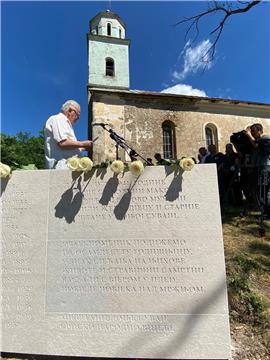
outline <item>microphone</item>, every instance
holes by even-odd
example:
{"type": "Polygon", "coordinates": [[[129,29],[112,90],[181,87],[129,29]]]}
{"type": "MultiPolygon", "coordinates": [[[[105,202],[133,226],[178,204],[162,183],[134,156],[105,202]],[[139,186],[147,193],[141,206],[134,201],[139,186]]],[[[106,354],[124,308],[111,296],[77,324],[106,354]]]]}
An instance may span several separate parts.
{"type": "Polygon", "coordinates": [[[109,124],[106,123],[93,123],[92,126],[102,126],[103,128],[107,125],[109,124]]]}
{"type": "Polygon", "coordinates": [[[109,129],[110,136],[112,139],[116,139],[117,138],[124,141],[124,138],[118,135],[113,129],[109,129]]]}

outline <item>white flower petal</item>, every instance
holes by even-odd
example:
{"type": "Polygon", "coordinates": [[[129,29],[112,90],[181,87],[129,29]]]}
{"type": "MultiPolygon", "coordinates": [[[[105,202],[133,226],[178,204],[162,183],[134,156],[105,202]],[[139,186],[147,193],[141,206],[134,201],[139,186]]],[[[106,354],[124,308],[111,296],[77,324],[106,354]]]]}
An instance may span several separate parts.
{"type": "Polygon", "coordinates": [[[93,167],[93,163],[91,159],[87,157],[83,157],[79,159],[79,169],[82,171],[87,172],[91,171],[92,167],[93,167]]]}
{"type": "Polygon", "coordinates": [[[124,170],[124,163],[120,160],[114,160],[111,165],[110,167],[112,171],[116,174],[122,173],[124,170]]]}
{"type": "Polygon", "coordinates": [[[68,159],[67,159],[66,163],[69,168],[73,171],[81,171],[81,170],[79,166],[80,162],[78,157],[76,156],[74,156],[72,157],[68,159]]]}
{"type": "Polygon", "coordinates": [[[0,177],[2,178],[6,178],[10,176],[11,174],[11,168],[7,165],[0,162],[0,177]]]}
{"type": "Polygon", "coordinates": [[[144,167],[143,163],[139,160],[135,160],[137,161],[134,161],[129,164],[129,168],[132,173],[137,176],[138,176],[144,171],[144,167]]]}
{"type": "Polygon", "coordinates": [[[185,171],[190,171],[194,167],[195,163],[193,159],[191,158],[184,158],[180,160],[180,164],[179,164],[181,168],[185,171]]]}

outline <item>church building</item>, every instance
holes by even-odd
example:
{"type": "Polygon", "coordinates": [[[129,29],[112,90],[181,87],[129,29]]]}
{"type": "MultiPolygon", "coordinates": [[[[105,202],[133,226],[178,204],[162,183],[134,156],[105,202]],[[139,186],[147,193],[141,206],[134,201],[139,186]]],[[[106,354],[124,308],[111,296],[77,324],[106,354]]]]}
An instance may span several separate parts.
{"type": "MultiPolygon", "coordinates": [[[[270,134],[270,104],[215,98],[181,95],[134,90],[130,90],[129,69],[129,52],[130,40],[126,39],[126,26],[118,15],[108,10],[96,15],[90,22],[90,29],[88,35],[88,53],[89,75],[88,81],[89,123],[89,136],[92,140],[98,137],[94,144],[92,157],[96,164],[106,160],[112,160],[116,158],[115,142],[110,138],[110,134],[101,126],[92,126],[93,123],[106,123],[119,135],[125,139],[126,143],[145,158],[154,158],[154,154],[158,152],[166,159],[178,159],[184,156],[192,156],[196,158],[200,147],[216,144],[218,151],[224,152],[226,144],[230,142],[230,135],[241,130],[254,123],[262,123],[265,134],[270,134]]],[[[121,159],[129,161],[129,156],[121,149],[119,153],[121,159]]]]}

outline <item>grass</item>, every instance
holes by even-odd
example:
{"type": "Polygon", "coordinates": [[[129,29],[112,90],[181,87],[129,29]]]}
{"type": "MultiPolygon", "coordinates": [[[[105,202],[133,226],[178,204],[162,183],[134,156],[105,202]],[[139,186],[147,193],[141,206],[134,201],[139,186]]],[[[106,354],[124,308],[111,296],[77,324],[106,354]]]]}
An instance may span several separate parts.
{"type": "Polygon", "coordinates": [[[226,211],[222,216],[227,275],[228,292],[231,324],[241,324],[247,328],[250,335],[250,341],[255,338],[254,347],[259,340],[259,345],[265,349],[265,355],[261,359],[269,359],[270,353],[270,267],[270,221],[265,222],[266,236],[262,239],[259,234],[259,212],[253,212],[247,216],[241,218],[239,209],[226,211]]]}

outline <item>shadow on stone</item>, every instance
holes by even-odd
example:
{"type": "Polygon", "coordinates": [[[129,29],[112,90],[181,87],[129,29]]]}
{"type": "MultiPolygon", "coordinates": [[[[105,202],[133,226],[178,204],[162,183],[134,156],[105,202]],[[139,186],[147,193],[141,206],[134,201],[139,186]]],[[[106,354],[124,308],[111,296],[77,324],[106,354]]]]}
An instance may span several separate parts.
{"type": "Polygon", "coordinates": [[[182,172],[175,172],[173,179],[170,185],[169,186],[167,191],[165,195],[166,200],[171,202],[176,200],[179,196],[179,194],[182,190],[182,172]]]}
{"type": "Polygon", "coordinates": [[[128,210],[131,200],[131,190],[129,189],[123,196],[120,201],[118,205],[115,207],[114,211],[115,217],[119,220],[123,220],[128,210]]]}
{"type": "Polygon", "coordinates": [[[113,177],[109,179],[104,188],[101,199],[99,201],[100,204],[104,205],[108,205],[108,204],[116,191],[119,184],[119,181],[116,175],[113,176],[113,177]]]}
{"type": "Polygon", "coordinates": [[[103,179],[107,171],[107,168],[105,167],[103,168],[97,168],[96,175],[96,177],[99,177],[100,175],[101,180],[103,179]]]}
{"type": "Polygon", "coordinates": [[[84,182],[86,182],[85,186],[84,186],[83,190],[80,191],[83,193],[84,193],[94,174],[94,170],[92,170],[92,171],[84,173],[83,176],[84,182]]]}
{"type": "Polygon", "coordinates": [[[94,174],[94,170],[92,170],[83,174],[84,178],[84,181],[90,181],[92,178],[94,174]]]}
{"type": "Polygon", "coordinates": [[[101,357],[95,358],[97,357],[70,356],[56,355],[58,356],[52,355],[42,355],[36,354],[30,353],[32,354],[22,353],[15,353],[1,352],[0,354],[2,358],[12,359],[13,360],[17,359],[28,360],[109,360],[107,359],[114,360],[132,360],[132,358],[118,358],[120,357],[114,358],[110,358],[106,357],[106,358],[101,357]]]}
{"type": "Polygon", "coordinates": [[[83,172],[72,171],[72,178],[74,182],[78,179],[79,179],[82,173],[83,172]]]}
{"type": "Polygon", "coordinates": [[[62,195],[60,200],[56,206],[55,207],[55,216],[59,218],[65,218],[65,219],[67,223],[71,223],[75,221],[75,218],[81,207],[82,201],[84,196],[81,190],[81,178],[78,179],[78,184],[77,188],[74,188],[75,183],[74,185],[73,183],[72,187],[65,191],[62,195]]]}
{"type": "Polygon", "coordinates": [[[175,333],[174,337],[168,342],[167,350],[167,354],[170,355],[170,352],[177,347],[182,348],[188,340],[197,324],[202,318],[203,314],[207,314],[213,303],[218,303],[220,297],[225,296],[226,292],[226,284],[224,280],[221,280],[212,291],[207,297],[197,303],[194,302],[193,308],[188,315],[185,320],[183,324],[183,330],[175,333]]]}
{"type": "Polygon", "coordinates": [[[4,178],[2,178],[1,181],[1,193],[0,195],[1,197],[4,192],[6,188],[8,181],[8,179],[4,178]]]}
{"type": "MultiPolygon", "coordinates": [[[[226,283],[222,280],[212,291],[209,295],[199,302],[194,304],[193,308],[183,318],[179,317],[179,321],[184,324],[180,327],[183,329],[176,332],[175,330],[174,336],[170,337],[167,342],[167,347],[164,347],[163,352],[167,353],[167,357],[172,359],[176,348],[181,349],[185,347],[188,341],[190,336],[194,337],[194,330],[203,317],[208,314],[209,309],[213,303],[218,303],[220,297],[225,296],[226,290],[226,283]]],[[[130,342],[124,345],[125,348],[148,348],[150,341],[148,337],[142,335],[142,333],[137,333],[130,342]]],[[[152,356],[156,359],[160,359],[160,352],[157,347],[156,352],[153,348],[152,356]]],[[[169,314],[173,312],[169,308],[167,312],[169,314]]],[[[144,325],[146,326],[151,324],[150,321],[144,325]]]]}
{"type": "Polygon", "coordinates": [[[173,165],[166,165],[165,167],[164,165],[165,174],[166,172],[166,177],[173,173],[173,172],[177,172],[177,171],[173,165]]]}

